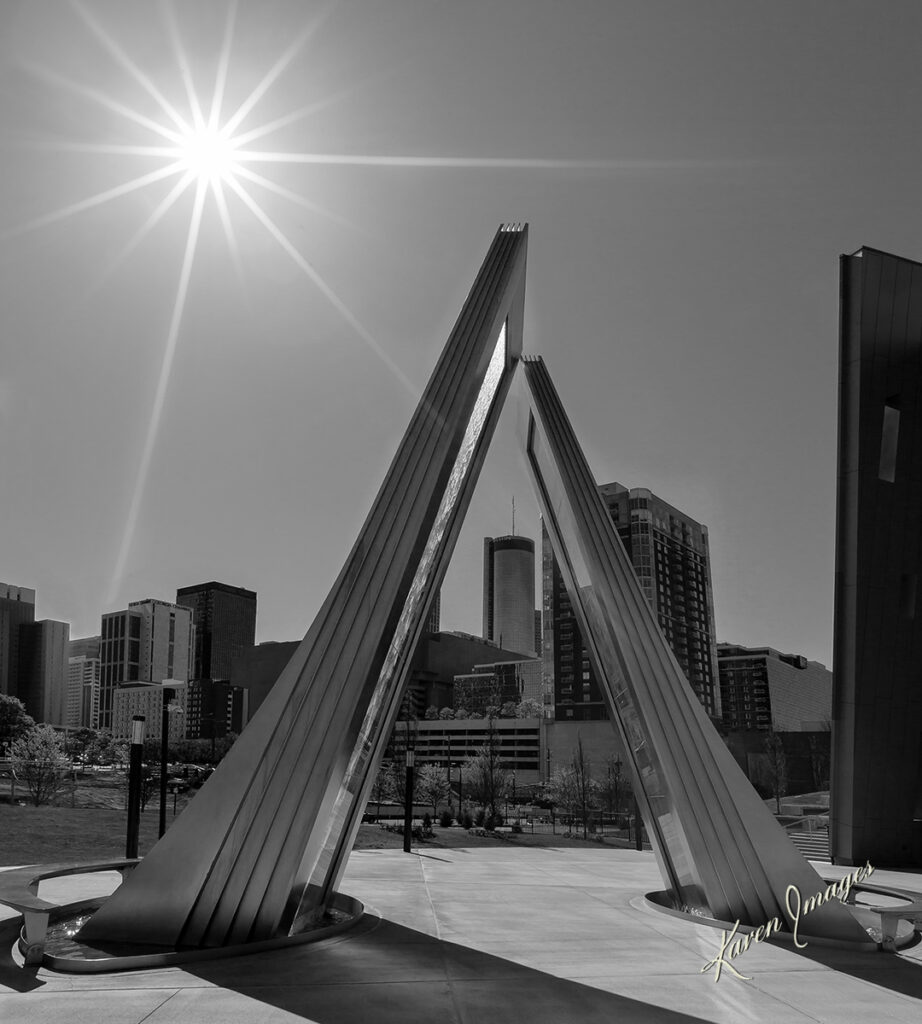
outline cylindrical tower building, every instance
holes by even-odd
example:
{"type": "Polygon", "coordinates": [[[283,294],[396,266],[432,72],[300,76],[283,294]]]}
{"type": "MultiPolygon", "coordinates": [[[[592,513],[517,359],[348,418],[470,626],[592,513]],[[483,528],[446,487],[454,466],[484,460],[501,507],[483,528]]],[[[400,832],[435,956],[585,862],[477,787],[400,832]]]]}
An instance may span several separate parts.
{"type": "Polygon", "coordinates": [[[534,542],[530,539],[515,535],[484,539],[483,610],[483,636],[507,650],[535,657],[535,617],[534,542]]]}

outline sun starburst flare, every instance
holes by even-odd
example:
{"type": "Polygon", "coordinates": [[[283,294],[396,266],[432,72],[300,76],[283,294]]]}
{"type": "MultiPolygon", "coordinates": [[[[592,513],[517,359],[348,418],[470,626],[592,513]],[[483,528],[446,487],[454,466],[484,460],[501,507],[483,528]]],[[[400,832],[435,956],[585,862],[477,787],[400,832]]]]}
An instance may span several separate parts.
{"type": "Polygon", "coordinates": [[[122,263],[190,189],[194,194],[164,352],[126,520],[106,600],[110,604],[118,597],[132,545],[162,416],[202,226],[211,197],[239,278],[244,278],[229,200],[259,223],[373,353],[416,400],[419,391],[320,272],[260,205],[253,188],[274,194],[316,214],[342,221],[328,210],[257,172],[254,165],[341,165],[383,167],[629,170],[677,164],[673,161],[631,161],[310,153],[250,148],[253,143],[312,114],[339,96],[317,101],[263,123],[246,125],[261,101],[314,34],[333,6],[322,11],[290,44],[241,103],[228,114],[224,110],[236,18],[236,0],[229,5],[213,87],[206,103],[197,90],[174,11],[168,2],[164,7],[171,48],[186,90],[187,110],[179,110],[80,0],[70,0],[84,24],[116,65],[156,104],[160,118],[150,116],[100,90],[69,79],[44,67],[29,69],[44,80],[119,116],[135,129],[147,130],[152,137],[147,145],[84,142],[55,144],[57,150],[157,161],[159,165],[100,192],[47,213],[2,234],[1,238],[52,225],[171,178],[177,180],[119,252],[112,269],[122,263]]]}

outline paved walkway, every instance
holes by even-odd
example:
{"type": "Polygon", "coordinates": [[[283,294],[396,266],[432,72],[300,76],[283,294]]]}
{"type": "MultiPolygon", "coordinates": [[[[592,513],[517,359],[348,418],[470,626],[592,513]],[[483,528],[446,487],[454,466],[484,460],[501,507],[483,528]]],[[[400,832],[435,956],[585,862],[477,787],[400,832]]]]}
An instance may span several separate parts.
{"type": "MultiPolygon", "coordinates": [[[[720,931],[674,919],[643,907],[640,894],[662,886],[651,854],[607,849],[522,849],[503,844],[489,849],[422,850],[409,855],[389,850],[353,852],[342,889],[364,901],[369,914],[353,931],[317,944],[182,968],[83,976],[15,969],[6,950],[0,951],[0,1020],[5,1024],[212,1024],[315,1022],[319,1024],[520,1024],[587,1024],[621,1022],[792,1022],[919,1022],[922,1018],[922,945],[896,955],[848,953],[811,946],[798,954],[790,946],[756,945],[733,963],[753,980],[742,982],[725,972],[718,983],[699,969],[718,952],[720,931]]],[[[50,899],[77,898],[93,886],[112,887],[117,875],[44,882],[40,894],[50,899]]],[[[922,891],[922,877],[879,871],[872,880],[922,891]]]]}

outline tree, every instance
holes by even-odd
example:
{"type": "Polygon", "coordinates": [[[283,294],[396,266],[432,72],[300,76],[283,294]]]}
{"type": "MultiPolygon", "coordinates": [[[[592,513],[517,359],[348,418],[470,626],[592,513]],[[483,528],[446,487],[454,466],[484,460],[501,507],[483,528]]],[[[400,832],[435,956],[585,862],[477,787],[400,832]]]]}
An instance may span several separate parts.
{"type": "Polygon", "coordinates": [[[610,816],[620,814],[626,796],[631,792],[629,783],[623,773],[623,765],[620,759],[614,755],[610,755],[606,761],[606,773],[599,783],[599,795],[610,816]]]}
{"type": "Polygon", "coordinates": [[[535,700],[529,698],[525,698],[516,705],[515,712],[515,717],[520,718],[530,718],[535,717],[539,718],[543,717],[543,708],[542,704],[535,700]]]}
{"type": "Polygon", "coordinates": [[[455,718],[456,714],[453,708],[449,707],[445,707],[440,710],[438,716],[442,720],[451,720],[455,718]]]}
{"type": "Polygon", "coordinates": [[[105,764],[122,763],[124,759],[121,755],[119,744],[108,730],[99,730],[94,738],[85,749],[85,755],[88,762],[92,764],[105,764]]]}
{"type": "Polygon", "coordinates": [[[492,728],[488,734],[488,742],[478,750],[477,754],[467,760],[464,765],[465,793],[472,799],[489,808],[491,816],[495,818],[497,814],[496,804],[504,797],[508,783],[508,773],[501,763],[499,755],[499,746],[495,739],[492,728]]]}
{"type": "Polygon", "coordinates": [[[12,766],[15,777],[25,783],[33,804],[38,807],[51,801],[60,787],[68,762],[63,752],[61,737],[50,725],[36,726],[12,742],[10,750],[12,766]]]}
{"type": "Polygon", "coordinates": [[[463,708],[459,708],[454,711],[454,716],[455,720],[465,720],[471,717],[467,710],[463,708]]]}
{"type": "Polygon", "coordinates": [[[822,724],[820,733],[808,733],[808,745],[812,778],[812,785],[815,790],[824,790],[829,788],[830,746],[830,736],[831,724],[828,719],[822,724]]]}
{"type": "Polygon", "coordinates": [[[786,793],[788,779],[786,757],[780,735],[773,730],[766,733],[764,740],[765,753],[762,760],[761,775],[761,780],[768,788],[776,803],[776,815],[781,813],[781,797],[786,793]]]}
{"type": "MultiPolygon", "coordinates": [[[[389,761],[382,761],[375,776],[370,793],[368,798],[377,804],[377,817],[380,817],[381,802],[398,802],[397,795],[397,788],[396,767],[394,763],[389,761]]],[[[403,803],[401,798],[399,802],[403,803]]]]}
{"type": "Polygon", "coordinates": [[[431,705],[426,708],[424,715],[424,719],[430,721],[437,720],[439,716],[438,709],[433,705],[431,705]]]}
{"type": "Polygon", "coordinates": [[[14,741],[27,734],[35,725],[34,719],[26,713],[25,706],[19,699],[0,693],[0,754],[5,755],[14,741]]]}
{"type": "Polygon", "coordinates": [[[86,757],[88,749],[97,741],[99,735],[98,730],[87,727],[82,727],[73,731],[70,735],[69,739],[76,759],[82,760],[86,757]]]}
{"type": "Polygon", "coordinates": [[[598,806],[599,784],[591,777],[591,765],[589,759],[585,757],[579,736],[571,763],[560,768],[555,773],[550,786],[552,797],[557,804],[563,806],[569,816],[582,822],[584,838],[588,838],[588,828],[591,811],[598,806]]]}
{"type": "Polygon", "coordinates": [[[447,801],[450,795],[450,788],[445,769],[437,764],[430,763],[422,766],[417,773],[417,789],[421,801],[432,806],[434,815],[438,815],[438,808],[439,804],[447,801]]]}

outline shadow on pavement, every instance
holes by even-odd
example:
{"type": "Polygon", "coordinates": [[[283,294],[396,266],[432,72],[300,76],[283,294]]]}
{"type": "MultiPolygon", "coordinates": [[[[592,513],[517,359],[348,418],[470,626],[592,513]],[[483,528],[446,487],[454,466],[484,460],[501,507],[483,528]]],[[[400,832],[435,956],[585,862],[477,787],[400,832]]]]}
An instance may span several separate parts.
{"type": "MultiPolygon", "coordinates": [[[[320,1024],[349,1024],[371,1020],[378,1024],[457,1024],[461,1022],[516,1024],[561,1024],[564,1020],[592,1024],[619,1020],[654,1024],[691,1024],[704,1018],[660,1007],[562,978],[367,915],[350,933],[315,945],[295,947],[257,957],[242,957],[186,967],[187,974],[320,1024]]],[[[184,990],[183,1013],[197,1021],[219,1020],[218,994],[213,988],[184,990]]]]}
{"type": "Polygon", "coordinates": [[[912,998],[922,1000],[922,960],[918,959],[918,938],[914,944],[895,954],[883,952],[858,953],[840,949],[809,944],[805,949],[795,949],[790,943],[784,943],[784,947],[802,957],[835,971],[912,998]],[[905,952],[916,948],[916,956],[908,957],[905,952]]]}
{"type": "Polygon", "coordinates": [[[28,968],[21,967],[12,959],[12,949],[18,938],[21,921],[18,917],[0,921],[0,987],[21,993],[32,991],[43,986],[44,982],[37,978],[38,967],[28,968]]]}

